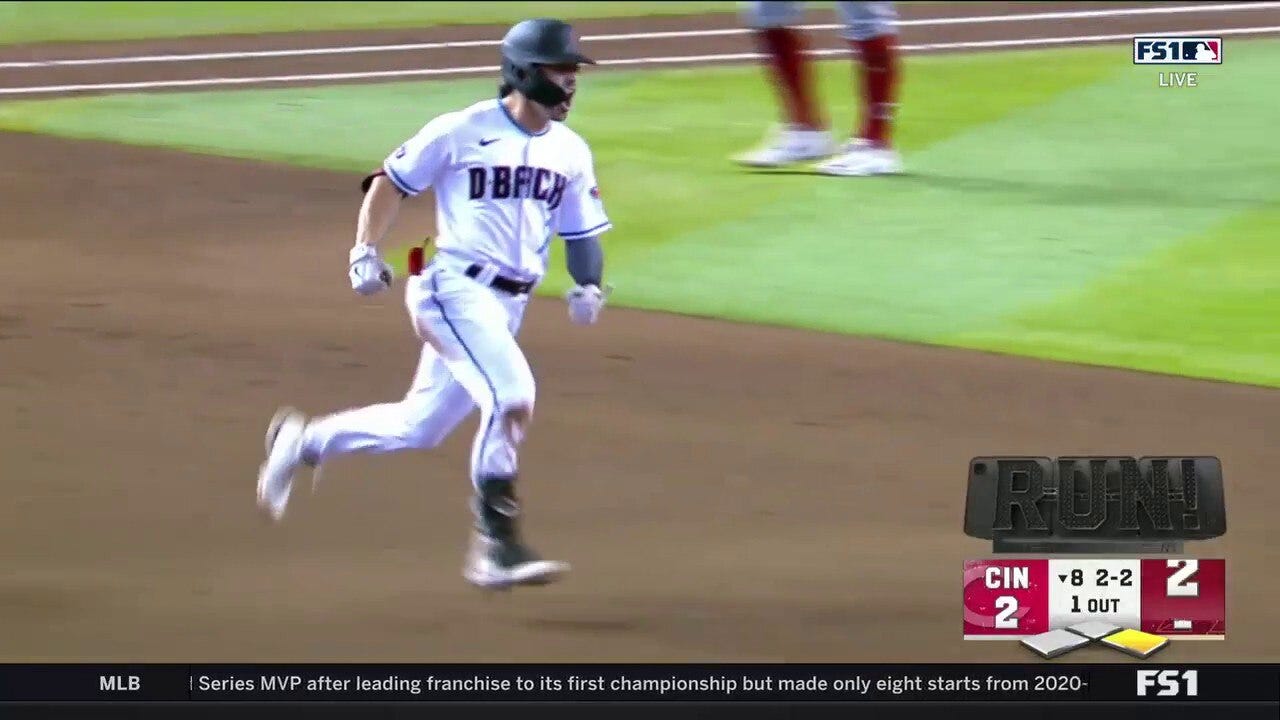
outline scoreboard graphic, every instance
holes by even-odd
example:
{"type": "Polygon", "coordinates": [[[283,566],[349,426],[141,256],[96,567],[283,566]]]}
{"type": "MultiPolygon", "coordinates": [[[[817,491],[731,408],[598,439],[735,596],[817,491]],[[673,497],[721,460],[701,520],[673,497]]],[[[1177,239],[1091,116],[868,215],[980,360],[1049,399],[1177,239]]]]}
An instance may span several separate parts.
{"type": "Polygon", "coordinates": [[[1226,639],[1226,563],[1225,559],[1162,558],[1114,559],[1001,558],[965,561],[963,579],[963,632],[965,640],[1018,640],[1071,629],[1108,627],[1136,631],[1168,639],[1226,639]]]}

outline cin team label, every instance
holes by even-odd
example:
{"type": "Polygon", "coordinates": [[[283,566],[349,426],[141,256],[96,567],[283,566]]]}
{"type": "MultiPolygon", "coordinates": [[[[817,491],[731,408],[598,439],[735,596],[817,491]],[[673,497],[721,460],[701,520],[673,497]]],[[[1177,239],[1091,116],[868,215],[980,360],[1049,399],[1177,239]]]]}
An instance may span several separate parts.
{"type": "Polygon", "coordinates": [[[1094,620],[1172,638],[1197,639],[1224,639],[1226,631],[1226,606],[1225,559],[1168,558],[1136,559],[1061,559],[1036,558],[971,560],[964,563],[963,604],[964,639],[1017,639],[1094,620]]]}
{"type": "Polygon", "coordinates": [[[1015,639],[1049,630],[1049,583],[1047,562],[1042,560],[1018,560],[992,559],[965,561],[963,581],[963,607],[964,637],[969,638],[1015,639]]]}

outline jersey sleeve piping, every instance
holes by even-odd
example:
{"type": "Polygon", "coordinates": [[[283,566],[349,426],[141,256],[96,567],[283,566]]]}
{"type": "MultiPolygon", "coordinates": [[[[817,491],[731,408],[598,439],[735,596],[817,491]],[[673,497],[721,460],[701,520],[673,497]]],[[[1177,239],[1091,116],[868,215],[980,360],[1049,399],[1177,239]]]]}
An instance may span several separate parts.
{"type": "Polygon", "coordinates": [[[563,232],[559,233],[562,238],[566,240],[577,240],[584,239],[595,236],[612,229],[612,222],[606,221],[594,227],[584,230],[563,232]]]}
{"type": "Polygon", "coordinates": [[[422,191],[417,189],[402,179],[389,162],[384,162],[383,168],[386,175],[397,188],[409,195],[416,195],[422,191]]]}

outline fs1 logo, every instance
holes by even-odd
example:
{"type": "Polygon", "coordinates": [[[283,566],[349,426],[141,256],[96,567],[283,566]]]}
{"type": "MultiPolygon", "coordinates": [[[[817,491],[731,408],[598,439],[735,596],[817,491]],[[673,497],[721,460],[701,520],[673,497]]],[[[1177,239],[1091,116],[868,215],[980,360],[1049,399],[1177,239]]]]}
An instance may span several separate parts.
{"type": "Polygon", "coordinates": [[[1133,64],[1184,65],[1223,64],[1223,40],[1217,37],[1165,37],[1149,36],[1147,37],[1135,37],[1133,41],[1133,64]]]}
{"type": "Polygon", "coordinates": [[[1150,690],[1155,690],[1154,695],[1158,697],[1194,697],[1198,695],[1198,670],[1190,670],[1180,671],[1174,670],[1137,670],[1137,695],[1144,697],[1151,695],[1150,690]]]}

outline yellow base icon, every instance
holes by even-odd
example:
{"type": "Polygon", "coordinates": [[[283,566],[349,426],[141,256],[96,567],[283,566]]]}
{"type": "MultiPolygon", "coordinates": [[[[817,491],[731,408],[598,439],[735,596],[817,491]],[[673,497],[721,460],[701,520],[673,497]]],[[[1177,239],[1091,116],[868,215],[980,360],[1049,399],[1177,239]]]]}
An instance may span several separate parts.
{"type": "Polygon", "coordinates": [[[1104,638],[1099,642],[1139,658],[1145,659],[1166,646],[1169,642],[1167,638],[1133,629],[1125,629],[1104,638]]]}

